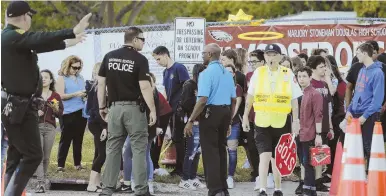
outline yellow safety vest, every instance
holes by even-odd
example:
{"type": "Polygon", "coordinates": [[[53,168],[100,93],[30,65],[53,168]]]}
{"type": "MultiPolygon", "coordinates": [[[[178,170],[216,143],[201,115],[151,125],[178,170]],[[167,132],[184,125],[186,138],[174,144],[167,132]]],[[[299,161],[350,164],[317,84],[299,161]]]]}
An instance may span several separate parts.
{"type": "Polygon", "coordinates": [[[276,86],[273,92],[271,88],[271,82],[268,71],[269,67],[267,66],[263,66],[258,68],[258,77],[255,84],[250,85],[255,85],[254,94],[254,103],[253,103],[255,114],[255,122],[256,126],[261,127],[267,127],[280,128],[284,127],[287,119],[287,115],[291,112],[291,103],[292,93],[291,84],[290,71],[289,69],[279,65],[278,74],[276,80],[276,86]]]}

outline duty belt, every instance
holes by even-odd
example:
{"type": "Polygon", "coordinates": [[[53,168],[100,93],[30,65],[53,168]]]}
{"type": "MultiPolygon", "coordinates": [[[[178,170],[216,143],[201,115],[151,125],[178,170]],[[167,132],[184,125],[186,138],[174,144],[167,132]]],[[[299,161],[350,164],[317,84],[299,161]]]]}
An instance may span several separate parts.
{"type": "Polygon", "coordinates": [[[138,102],[139,101],[115,101],[111,102],[112,107],[114,104],[114,106],[119,105],[139,105],[138,102]]]}

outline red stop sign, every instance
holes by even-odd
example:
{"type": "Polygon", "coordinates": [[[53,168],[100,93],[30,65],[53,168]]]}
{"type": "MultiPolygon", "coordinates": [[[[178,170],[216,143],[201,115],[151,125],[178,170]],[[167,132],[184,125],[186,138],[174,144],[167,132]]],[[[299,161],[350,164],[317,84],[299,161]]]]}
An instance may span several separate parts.
{"type": "Polygon", "coordinates": [[[288,133],[282,135],[275,149],[275,164],[281,176],[286,176],[290,175],[293,171],[295,166],[296,166],[296,147],[297,149],[296,143],[294,139],[290,133],[288,133]]]}

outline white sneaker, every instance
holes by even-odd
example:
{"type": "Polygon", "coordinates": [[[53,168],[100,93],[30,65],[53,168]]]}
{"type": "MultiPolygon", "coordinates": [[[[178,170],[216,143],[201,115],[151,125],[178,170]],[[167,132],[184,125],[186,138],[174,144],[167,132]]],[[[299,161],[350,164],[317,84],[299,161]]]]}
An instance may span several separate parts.
{"type": "Polygon", "coordinates": [[[160,168],[155,170],[154,169],[154,174],[160,176],[164,176],[169,175],[169,173],[166,169],[160,168]]]}
{"type": "Polygon", "coordinates": [[[154,185],[152,181],[148,181],[148,185],[150,194],[154,194],[154,185]]]}
{"type": "Polygon", "coordinates": [[[187,181],[181,180],[178,186],[181,188],[189,190],[196,190],[196,188],[197,187],[193,186],[193,184],[192,184],[188,182],[190,181],[186,180],[187,181]]]}
{"type": "Polygon", "coordinates": [[[245,162],[242,167],[242,168],[247,169],[251,168],[250,167],[250,164],[248,159],[247,158],[245,162]]]}
{"type": "Polygon", "coordinates": [[[135,191],[135,183],[132,179],[131,181],[131,186],[133,191],[135,191]]]}
{"type": "Polygon", "coordinates": [[[233,189],[234,187],[234,182],[233,177],[229,176],[228,175],[227,181],[228,189],[233,189]]]}
{"type": "Polygon", "coordinates": [[[256,191],[260,189],[260,180],[259,175],[257,178],[256,176],[255,183],[254,191],[256,191]]]}
{"type": "Polygon", "coordinates": [[[197,188],[202,189],[206,188],[206,185],[201,182],[198,178],[193,179],[195,180],[190,180],[190,182],[193,186],[197,188]]]}
{"type": "Polygon", "coordinates": [[[272,173],[269,173],[268,177],[267,178],[267,188],[273,189],[274,188],[275,188],[274,178],[272,173]]]}

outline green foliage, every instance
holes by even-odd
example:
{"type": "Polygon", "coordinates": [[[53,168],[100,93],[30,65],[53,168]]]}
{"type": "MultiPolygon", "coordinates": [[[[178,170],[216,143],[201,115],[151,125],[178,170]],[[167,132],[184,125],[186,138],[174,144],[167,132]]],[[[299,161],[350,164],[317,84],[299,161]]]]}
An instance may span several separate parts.
{"type": "MultiPolygon", "coordinates": [[[[97,28],[104,27],[150,24],[168,23],[173,22],[175,17],[205,17],[208,22],[223,21],[227,20],[229,14],[236,14],[239,9],[243,9],[246,14],[253,15],[255,19],[266,19],[309,11],[356,11],[359,17],[386,17],[386,4],[381,1],[276,1],[157,1],[156,0],[143,2],[133,1],[103,1],[99,2],[93,1],[30,1],[30,5],[40,13],[34,17],[32,29],[37,30],[54,30],[73,27],[82,16],[89,12],[95,13],[90,26],[97,28]],[[112,6],[112,12],[108,11],[109,6],[112,6]],[[120,12],[122,17],[118,17],[120,12]]],[[[4,13],[9,2],[2,1],[1,6],[2,13],[4,13]]],[[[2,17],[2,24],[4,24],[4,17],[2,17]]]]}

